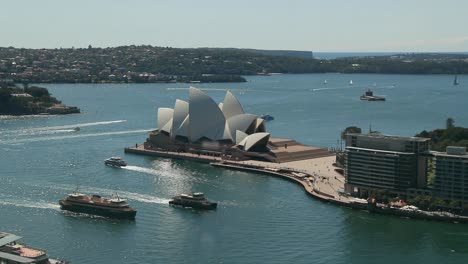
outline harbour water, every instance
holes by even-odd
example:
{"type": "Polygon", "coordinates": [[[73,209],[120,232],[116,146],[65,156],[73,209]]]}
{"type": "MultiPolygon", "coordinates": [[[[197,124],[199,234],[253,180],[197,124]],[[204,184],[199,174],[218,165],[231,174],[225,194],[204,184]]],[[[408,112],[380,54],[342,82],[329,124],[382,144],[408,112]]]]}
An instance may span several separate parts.
{"type": "MultiPolygon", "coordinates": [[[[464,263],[468,261],[468,226],[376,215],[334,206],[317,201],[305,194],[302,187],[291,182],[263,175],[225,170],[198,163],[124,154],[122,148],[144,142],[147,131],[156,127],[156,107],[173,107],[176,98],[188,99],[188,84],[46,84],[52,94],[67,104],[79,106],[84,114],[61,116],[18,117],[0,117],[0,230],[24,236],[27,243],[48,250],[49,254],[78,263],[379,263],[464,263]],[[119,221],[60,212],[57,201],[78,188],[80,192],[110,196],[114,193],[129,200],[130,205],[138,210],[136,221],[119,221]],[[211,200],[218,201],[218,211],[202,212],[169,207],[167,203],[171,195],[200,190],[211,200]],[[130,165],[125,169],[105,167],[102,161],[111,156],[122,156],[130,165]]],[[[366,130],[376,130],[389,134],[411,136],[421,131],[443,127],[447,117],[455,118],[455,125],[468,126],[468,115],[465,110],[468,96],[468,76],[458,76],[461,85],[452,86],[453,76],[403,75],[376,75],[317,74],[313,75],[280,75],[247,77],[248,83],[218,84],[196,84],[219,102],[223,99],[226,89],[232,89],[248,113],[273,115],[276,119],[267,124],[267,130],[277,137],[293,138],[305,144],[337,148],[340,131],[347,126],[356,125],[366,130]],[[387,98],[387,102],[363,102],[358,98],[368,87],[387,98]]]]}

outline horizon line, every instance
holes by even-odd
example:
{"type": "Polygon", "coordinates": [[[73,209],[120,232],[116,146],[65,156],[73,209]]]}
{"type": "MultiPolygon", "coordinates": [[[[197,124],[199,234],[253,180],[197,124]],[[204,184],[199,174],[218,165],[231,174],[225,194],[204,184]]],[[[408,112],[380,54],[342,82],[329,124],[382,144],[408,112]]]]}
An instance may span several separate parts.
{"type": "Polygon", "coordinates": [[[296,51],[301,52],[324,53],[396,53],[400,54],[403,53],[407,54],[416,53],[437,53],[452,54],[468,53],[468,49],[467,51],[322,51],[318,50],[316,51],[312,50],[296,49],[269,49],[255,48],[233,47],[182,47],[162,46],[146,44],[133,44],[125,45],[109,46],[105,47],[101,46],[93,46],[92,44],[88,44],[88,46],[78,47],[73,46],[69,47],[26,47],[4,46],[0,46],[0,48],[30,49],[34,50],[61,49],[87,49],[89,45],[93,48],[98,48],[103,49],[124,47],[135,46],[148,46],[156,48],[162,48],[185,49],[226,49],[249,50],[277,51],[296,51]]]}

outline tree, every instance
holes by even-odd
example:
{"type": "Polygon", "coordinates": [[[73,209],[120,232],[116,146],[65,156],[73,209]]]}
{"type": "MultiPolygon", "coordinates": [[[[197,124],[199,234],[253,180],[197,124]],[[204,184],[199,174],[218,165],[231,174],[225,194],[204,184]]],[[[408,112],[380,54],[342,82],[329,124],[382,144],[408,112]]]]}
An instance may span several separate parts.
{"type": "Polygon", "coordinates": [[[447,117],[446,124],[446,129],[449,129],[454,127],[454,122],[455,122],[453,118],[449,117],[448,119],[447,117]]]}
{"type": "Polygon", "coordinates": [[[50,95],[47,89],[45,88],[33,86],[29,88],[25,88],[25,92],[33,96],[34,97],[49,97],[50,95]]]}
{"type": "Polygon", "coordinates": [[[11,95],[11,91],[8,89],[4,88],[0,88],[0,102],[6,102],[10,99],[11,95]]]}

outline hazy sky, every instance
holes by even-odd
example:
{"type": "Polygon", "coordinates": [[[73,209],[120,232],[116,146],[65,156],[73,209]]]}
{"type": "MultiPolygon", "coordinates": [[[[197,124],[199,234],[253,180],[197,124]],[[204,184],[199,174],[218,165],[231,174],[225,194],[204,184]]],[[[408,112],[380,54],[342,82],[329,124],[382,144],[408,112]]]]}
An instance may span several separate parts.
{"type": "Polygon", "coordinates": [[[325,51],[403,51],[407,52],[440,51],[468,51],[468,0],[285,0],[281,1],[271,0],[192,0],[124,0],[0,0],[0,47],[10,46],[30,48],[86,47],[89,45],[102,47],[145,44],[157,46],[186,47],[223,47],[325,51]]]}

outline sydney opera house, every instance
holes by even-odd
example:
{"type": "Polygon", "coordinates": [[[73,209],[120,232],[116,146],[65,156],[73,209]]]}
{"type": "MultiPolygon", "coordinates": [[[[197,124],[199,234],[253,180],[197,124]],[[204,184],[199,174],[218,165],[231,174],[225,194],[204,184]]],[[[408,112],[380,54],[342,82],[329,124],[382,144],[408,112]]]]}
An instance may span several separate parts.
{"type": "Polygon", "coordinates": [[[174,108],[159,108],[157,116],[157,130],[151,132],[143,147],[148,150],[162,150],[178,152],[183,152],[221,157],[234,160],[242,160],[251,159],[278,162],[310,158],[311,155],[315,156],[328,155],[327,150],[302,145],[294,140],[274,138],[266,131],[265,121],[256,115],[246,113],[237,98],[228,90],[225,96],[224,101],[218,104],[209,96],[198,88],[189,87],[189,101],[176,100],[174,108]]]}

